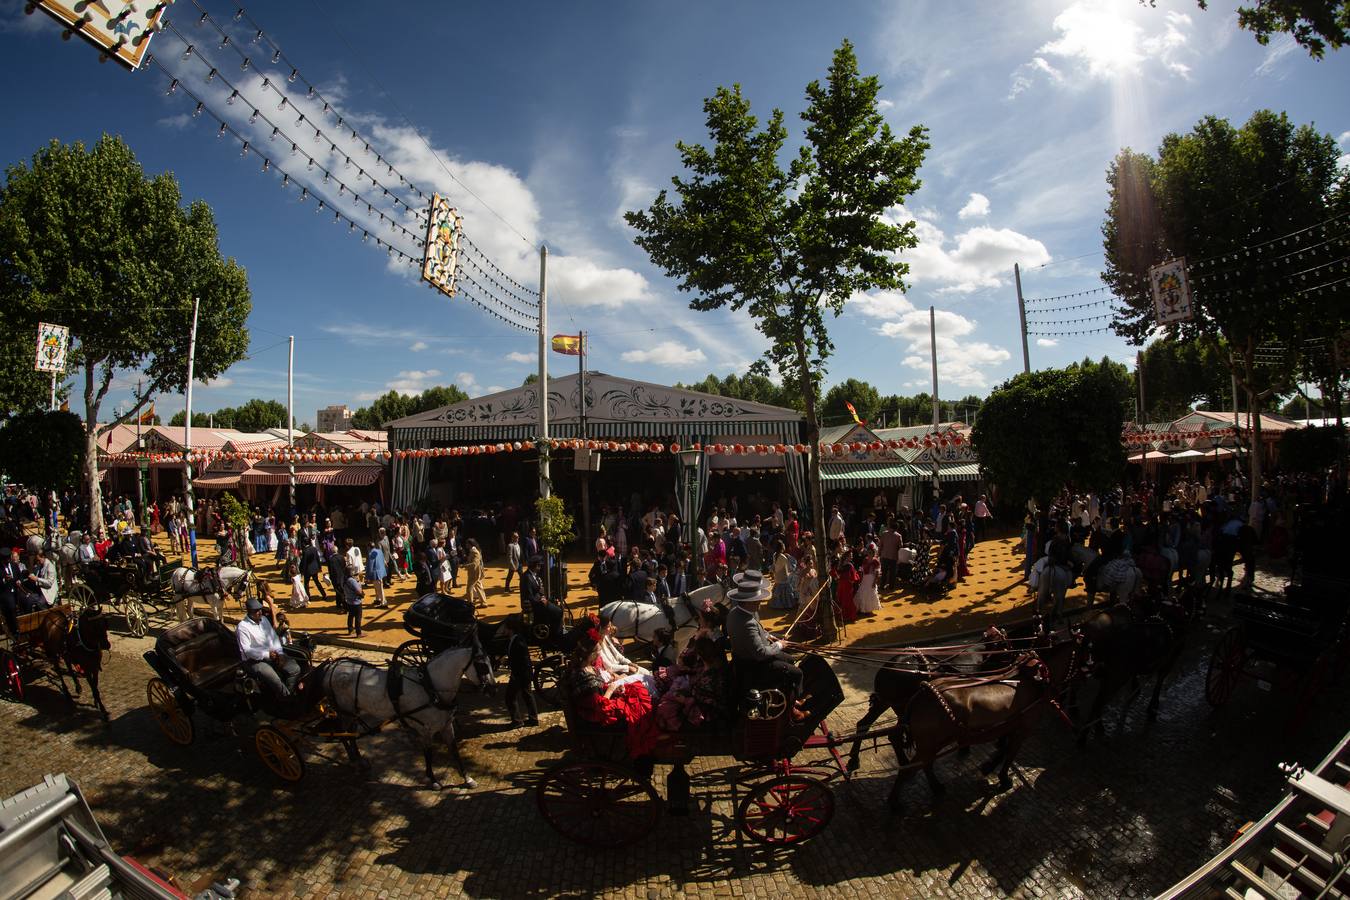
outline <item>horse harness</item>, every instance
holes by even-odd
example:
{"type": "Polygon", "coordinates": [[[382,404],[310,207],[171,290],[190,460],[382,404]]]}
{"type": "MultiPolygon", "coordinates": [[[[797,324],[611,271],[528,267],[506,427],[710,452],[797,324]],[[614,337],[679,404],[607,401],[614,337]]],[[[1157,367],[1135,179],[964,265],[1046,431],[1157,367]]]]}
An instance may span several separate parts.
{"type": "MultiPolygon", "coordinates": [[[[995,684],[1019,687],[1027,677],[1011,678],[1013,674],[1027,671],[1032,681],[1050,686],[1051,675],[1048,666],[1038,651],[1029,651],[1004,669],[979,677],[969,677],[955,683],[949,682],[940,686],[935,685],[935,679],[922,681],[921,689],[926,689],[936,700],[951,722],[965,738],[1002,727],[1002,723],[982,729],[970,729],[961,722],[944,695],[948,691],[960,688],[971,688],[995,684]]],[[[1072,675],[1082,641],[1076,638],[1067,671],[1072,675]]],[[[1064,715],[1058,704],[1057,698],[1044,695],[1034,700],[1022,712],[1047,699],[1064,715]]],[[[906,708],[905,725],[909,723],[911,705],[906,708]]]]}

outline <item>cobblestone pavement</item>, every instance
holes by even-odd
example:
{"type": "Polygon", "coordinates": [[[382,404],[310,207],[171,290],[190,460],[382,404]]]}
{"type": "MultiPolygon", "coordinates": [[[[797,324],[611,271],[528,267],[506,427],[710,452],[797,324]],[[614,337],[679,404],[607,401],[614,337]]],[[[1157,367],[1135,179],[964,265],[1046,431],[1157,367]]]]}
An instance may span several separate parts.
{"type": "MultiPolygon", "coordinates": [[[[546,713],[539,729],[509,731],[498,699],[462,694],[463,753],[478,781],[477,790],[432,792],[421,783],[420,756],[402,735],[387,732],[363,743],[374,772],[365,780],[344,762],[311,756],[304,781],[295,789],[280,788],[252,753],[246,727],[237,738],[216,731],[199,713],[197,743],[185,749],[163,738],[144,705],[149,670],[139,656],[150,642],[116,638],[103,683],[112,721],[105,726],[85,702],[73,708],[46,684],[33,685],[27,705],[0,702],[0,794],[7,795],[61,770],[76,777],[117,849],[177,874],[186,887],[226,873],[244,879],[249,896],[426,897],[669,896],[1126,897],[1146,896],[1170,884],[1222,847],[1240,825],[1261,815],[1281,794],[1276,762],[1318,760],[1347,726],[1347,684],[1336,685],[1320,697],[1311,721],[1295,734],[1287,726],[1292,693],[1245,681],[1226,708],[1211,713],[1202,696],[1210,647],[1226,626],[1222,602],[1193,627],[1189,650],[1166,690],[1158,722],[1146,723],[1141,699],[1131,705],[1121,727],[1112,716],[1108,736],[1080,752],[1063,724],[1049,716],[1019,757],[1013,789],[995,795],[976,767],[986,752],[938,763],[948,794],[936,804],[921,777],[903,788],[904,814],[890,815],[884,803],[896,764],[889,748],[864,755],[863,768],[850,782],[835,781],[835,820],[817,841],[796,850],[767,850],[739,841],[731,817],[733,799],[722,759],[700,759],[694,769],[694,808],[687,818],[666,817],[647,841],[629,850],[590,850],[568,843],[550,829],[535,807],[532,790],[544,768],[561,757],[567,747],[559,713],[546,713]]],[[[840,668],[849,697],[831,721],[846,731],[865,705],[871,672],[840,668]]]]}

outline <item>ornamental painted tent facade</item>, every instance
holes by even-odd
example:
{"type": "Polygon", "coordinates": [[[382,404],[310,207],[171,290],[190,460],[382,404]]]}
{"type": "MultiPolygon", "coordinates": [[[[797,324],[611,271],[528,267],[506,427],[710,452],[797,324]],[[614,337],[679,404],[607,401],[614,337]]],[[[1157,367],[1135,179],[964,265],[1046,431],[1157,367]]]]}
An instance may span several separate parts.
{"type": "MultiPolygon", "coordinates": [[[[804,438],[804,418],[794,410],[618,377],[599,372],[586,373],[584,404],[577,372],[548,380],[549,437],[632,440],[673,444],[800,443],[804,438]]],[[[391,451],[538,440],[538,418],[542,392],[536,382],[514,389],[487,395],[386,423],[391,451]]],[[[537,454],[506,454],[506,461],[476,457],[454,460],[462,474],[460,479],[491,479],[494,483],[471,485],[481,496],[504,496],[529,483],[537,454]]],[[[398,509],[432,496],[433,464],[443,468],[452,461],[394,456],[393,468],[393,504],[398,509]]],[[[619,466],[632,473],[639,462],[646,482],[662,485],[673,484],[679,462],[673,454],[651,455],[639,460],[619,454],[602,453],[600,484],[611,482],[602,476],[619,466]]],[[[805,459],[792,455],[755,458],[755,470],[778,470],[790,486],[793,500],[802,505],[807,495],[805,459]]],[[[554,451],[555,480],[567,471],[572,452],[554,451]]]]}

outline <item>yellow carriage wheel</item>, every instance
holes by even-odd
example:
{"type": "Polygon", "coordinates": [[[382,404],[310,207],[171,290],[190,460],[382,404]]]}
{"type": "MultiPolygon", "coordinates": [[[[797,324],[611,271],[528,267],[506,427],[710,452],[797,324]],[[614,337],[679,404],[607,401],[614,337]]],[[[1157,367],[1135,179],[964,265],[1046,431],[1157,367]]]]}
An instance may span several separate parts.
{"type": "Polygon", "coordinates": [[[160,728],[168,739],[174,743],[184,746],[191,744],[194,738],[194,727],[191,717],[179,704],[171,688],[161,679],[157,677],[149,680],[147,687],[147,699],[152,712],[160,728]]]}
{"type": "Polygon", "coordinates": [[[259,727],[255,734],[255,748],[263,763],[279,778],[289,783],[297,783],[303,778],[305,767],[304,761],[296,745],[281,730],[270,724],[264,724],[259,727]]]}

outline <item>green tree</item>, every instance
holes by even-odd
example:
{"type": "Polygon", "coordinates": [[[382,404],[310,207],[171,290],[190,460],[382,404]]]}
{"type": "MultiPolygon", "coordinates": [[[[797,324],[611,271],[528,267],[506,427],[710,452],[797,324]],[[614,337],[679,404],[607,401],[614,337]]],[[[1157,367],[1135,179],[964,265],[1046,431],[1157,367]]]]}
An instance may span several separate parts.
{"type": "Polygon", "coordinates": [[[1280,435],[1279,450],[1281,467],[1289,471],[1302,472],[1320,472],[1333,465],[1344,451],[1346,436],[1344,430],[1333,426],[1290,429],[1280,435]]]}
{"type": "Polygon", "coordinates": [[[715,374],[711,374],[701,381],[687,385],[676,382],[673,387],[791,409],[801,410],[804,404],[800,396],[774,382],[766,375],[753,368],[741,377],[732,372],[720,380],[715,374]]]}
{"type": "MultiPolygon", "coordinates": [[[[918,170],[929,146],[925,127],[915,125],[906,137],[896,139],[878,109],[879,79],[860,76],[852,45],[846,40],[833,56],[825,84],[813,80],[806,89],[804,140],[783,166],[787,135],[782,110],[774,109],[762,130],[739,86],[720,88],[703,104],[711,147],[681,142],[677,145],[687,177],[673,176],[676,203],[663,190],[647,210],[627,212],[624,219],[637,231],[636,243],[693,298],[690,305],[697,310],[729,309],[748,312],[770,344],[766,357],[788,388],[802,397],[809,445],[819,442],[819,387],[833,350],[825,315],[838,316],[851,294],[874,289],[904,289],[907,269],[898,252],[918,245],[913,221],[894,225],[882,215],[919,189],[918,170]]],[[[812,504],[819,559],[825,560],[824,511],[818,453],[810,454],[812,504]]],[[[821,604],[822,628],[833,636],[829,604],[821,604]]]]}
{"type": "Polygon", "coordinates": [[[1138,380],[1142,373],[1145,409],[1137,415],[1140,422],[1160,422],[1173,420],[1186,414],[1198,401],[1211,404],[1220,409],[1231,402],[1226,347],[1221,340],[1212,343],[1179,340],[1166,335],[1144,347],[1140,358],[1141,372],[1135,375],[1134,398],[1138,398],[1138,380]]]}
{"type": "Polygon", "coordinates": [[[287,409],[285,405],[275,400],[251,399],[242,405],[232,410],[231,427],[238,431],[249,432],[261,432],[269,428],[286,427],[287,409]]]}
{"type": "Polygon", "coordinates": [[[0,199],[0,307],[20,311],[24,330],[42,320],[69,325],[73,340],[72,366],[83,386],[83,419],[86,443],[84,466],[93,529],[102,527],[102,509],[96,449],[102,403],[118,371],[140,370],[146,385],[113,424],[132,420],[151,397],[185,388],[187,349],[194,297],[201,301],[194,376],[202,381],[214,378],[245,355],[249,343],[245,322],[251,306],[246,274],[235,262],[221,257],[211,208],[199,200],[184,208],[177,182],[169,173],[147,178],[132,152],[120,139],[105,135],[93,145],[50,143],[30,161],[9,166],[0,199]]]}
{"type": "Polygon", "coordinates": [[[1104,359],[1100,364],[1089,361],[1062,369],[1046,369],[1017,375],[994,390],[984,402],[970,435],[985,475],[1000,488],[1005,504],[1020,505],[1033,496],[1043,505],[1067,483],[1084,489],[1104,490],[1117,483],[1126,462],[1120,438],[1130,389],[1129,372],[1122,366],[1104,359]]]}
{"type": "MultiPolygon", "coordinates": [[[[1333,49],[1338,49],[1350,40],[1350,0],[1256,0],[1255,6],[1242,6],[1238,8],[1238,24],[1240,28],[1252,32],[1260,44],[1266,45],[1273,34],[1287,33],[1314,58],[1321,59],[1328,44],[1333,49]]],[[[1209,0],[1196,0],[1200,9],[1207,9],[1209,0]]],[[[1150,5],[1156,5],[1156,0],[1148,0],[1150,5]]]]}
{"type": "MultiPolygon", "coordinates": [[[[15,412],[47,409],[50,397],[51,377],[49,373],[35,371],[34,366],[37,331],[35,324],[19,309],[10,309],[4,304],[0,304],[0,376],[0,419],[15,412]]],[[[58,402],[68,396],[62,377],[58,374],[58,402]]]]}
{"type": "Polygon", "coordinates": [[[12,479],[33,487],[60,490],[78,483],[86,450],[83,425],[75,414],[63,411],[26,410],[9,417],[0,428],[0,466],[12,479]]]}
{"type": "Polygon", "coordinates": [[[453,385],[432,387],[416,395],[407,395],[392,390],[379,397],[368,407],[362,407],[353,414],[352,427],[364,430],[381,430],[388,422],[414,414],[440,408],[469,399],[467,394],[458,387],[453,385]]]}
{"type": "Polygon", "coordinates": [[[833,424],[844,424],[852,422],[852,417],[845,404],[852,403],[859,418],[866,423],[874,425],[882,406],[882,397],[876,388],[866,381],[850,378],[831,387],[824,395],[820,414],[822,421],[833,424]]]}
{"type": "MultiPolygon", "coordinates": [[[[1253,418],[1253,444],[1260,446],[1259,414],[1266,400],[1290,389],[1295,367],[1268,363],[1260,349],[1274,343],[1297,348],[1326,330],[1326,317],[1350,306],[1346,283],[1332,266],[1343,261],[1343,249],[1325,236],[1327,218],[1350,211],[1350,171],[1338,170],[1336,140],[1308,126],[1295,127],[1285,115],[1265,110],[1256,113],[1239,129],[1219,117],[1204,117],[1189,134],[1169,134],[1162,140],[1157,159],[1125,149],[1109,168],[1110,204],[1103,227],[1107,266],[1103,277],[1126,306],[1113,323],[1117,332],[1141,344],[1154,329],[1154,314],[1147,278],[1148,267],[1168,259],[1186,256],[1191,266],[1194,320],[1167,326],[1167,333],[1180,341],[1199,341],[1216,354],[1226,349],[1253,418]]],[[[1250,454],[1253,485],[1261,484],[1261,454],[1250,454]]]]}

